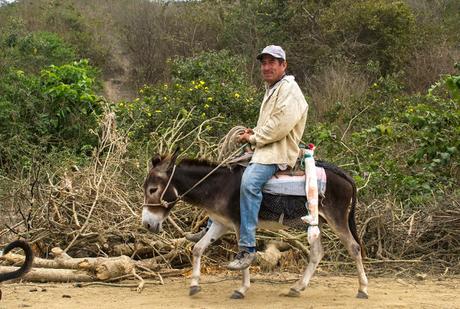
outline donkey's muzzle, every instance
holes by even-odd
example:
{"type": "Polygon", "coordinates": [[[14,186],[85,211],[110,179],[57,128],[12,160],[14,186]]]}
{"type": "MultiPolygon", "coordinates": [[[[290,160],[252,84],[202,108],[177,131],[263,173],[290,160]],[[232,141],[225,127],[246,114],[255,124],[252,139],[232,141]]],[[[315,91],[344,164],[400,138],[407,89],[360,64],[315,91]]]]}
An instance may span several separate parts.
{"type": "Polygon", "coordinates": [[[143,223],[144,228],[145,228],[151,232],[154,233],[156,233],[160,232],[161,228],[161,223],[151,222],[150,222],[147,220],[143,220],[142,225],[143,223]]]}

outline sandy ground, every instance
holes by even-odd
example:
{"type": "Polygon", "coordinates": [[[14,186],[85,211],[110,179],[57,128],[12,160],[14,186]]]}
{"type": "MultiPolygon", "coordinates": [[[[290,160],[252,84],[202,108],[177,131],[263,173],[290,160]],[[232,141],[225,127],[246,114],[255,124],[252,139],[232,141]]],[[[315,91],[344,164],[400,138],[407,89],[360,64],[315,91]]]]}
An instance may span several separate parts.
{"type": "Polygon", "coordinates": [[[96,286],[77,288],[70,284],[24,284],[26,283],[2,284],[3,298],[0,302],[0,308],[70,308],[106,308],[110,309],[123,308],[228,308],[234,309],[241,308],[249,309],[262,308],[414,308],[460,308],[460,277],[439,280],[435,278],[428,278],[422,281],[409,279],[381,278],[371,278],[369,288],[369,300],[356,299],[357,279],[351,276],[343,277],[323,275],[314,277],[308,289],[298,298],[288,298],[279,295],[289,289],[293,276],[280,275],[273,277],[256,277],[244,300],[235,300],[229,299],[230,294],[238,285],[240,281],[235,278],[228,278],[221,276],[203,276],[202,292],[192,298],[188,296],[189,279],[179,278],[165,280],[165,285],[148,285],[140,294],[131,288],[96,286]]]}

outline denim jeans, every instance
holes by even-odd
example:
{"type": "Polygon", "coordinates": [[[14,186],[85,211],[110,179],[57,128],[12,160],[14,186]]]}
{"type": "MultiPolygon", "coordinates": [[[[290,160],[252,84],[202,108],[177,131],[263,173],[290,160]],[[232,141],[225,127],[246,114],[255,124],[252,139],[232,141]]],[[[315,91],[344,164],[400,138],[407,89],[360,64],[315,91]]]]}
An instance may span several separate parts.
{"type": "Polygon", "coordinates": [[[242,178],[240,190],[240,213],[241,217],[239,246],[241,249],[255,247],[256,245],[256,228],[258,221],[258,215],[262,200],[262,188],[266,183],[278,170],[278,165],[274,164],[267,164],[251,163],[244,172],[242,178]]]}

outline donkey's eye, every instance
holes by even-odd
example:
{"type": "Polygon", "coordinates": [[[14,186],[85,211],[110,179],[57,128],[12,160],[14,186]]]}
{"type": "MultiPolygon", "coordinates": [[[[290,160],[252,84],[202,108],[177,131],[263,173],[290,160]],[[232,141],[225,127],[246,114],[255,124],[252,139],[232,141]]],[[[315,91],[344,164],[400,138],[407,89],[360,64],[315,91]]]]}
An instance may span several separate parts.
{"type": "Polygon", "coordinates": [[[152,196],[157,190],[157,188],[150,188],[149,191],[149,192],[152,196]]]}

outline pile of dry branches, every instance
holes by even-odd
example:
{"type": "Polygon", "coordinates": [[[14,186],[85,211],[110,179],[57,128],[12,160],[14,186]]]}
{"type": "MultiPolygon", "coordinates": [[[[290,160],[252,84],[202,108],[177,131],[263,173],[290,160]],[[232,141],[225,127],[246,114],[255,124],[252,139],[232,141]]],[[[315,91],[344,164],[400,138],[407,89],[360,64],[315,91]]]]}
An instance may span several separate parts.
{"type": "Polygon", "coordinates": [[[401,271],[408,271],[412,268],[418,268],[433,272],[443,272],[458,273],[460,269],[460,201],[453,199],[443,200],[435,204],[429,204],[417,210],[405,208],[403,203],[392,201],[376,201],[367,207],[363,206],[358,210],[361,234],[367,247],[369,256],[379,261],[405,261],[412,265],[407,268],[402,268],[401,271]]]}

